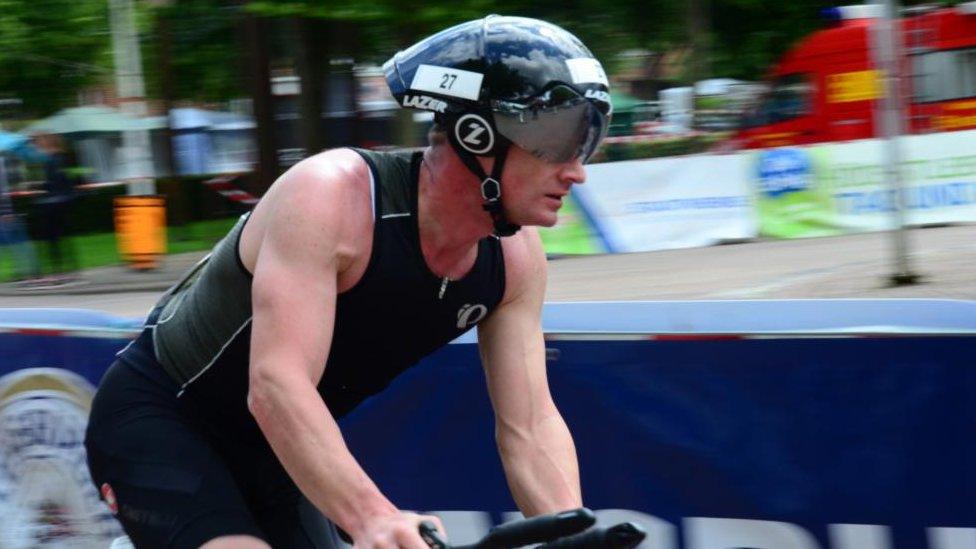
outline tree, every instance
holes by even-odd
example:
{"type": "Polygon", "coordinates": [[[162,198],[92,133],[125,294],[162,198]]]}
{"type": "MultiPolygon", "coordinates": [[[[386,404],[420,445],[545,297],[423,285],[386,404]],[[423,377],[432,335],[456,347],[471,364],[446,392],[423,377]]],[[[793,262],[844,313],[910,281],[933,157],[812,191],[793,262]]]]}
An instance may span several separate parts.
{"type": "Polygon", "coordinates": [[[144,40],[146,75],[149,97],[161,97],[163,74],[151,68],[160,66],[161,46],[153,31],[162,17],[168,22],[170,50],[170,69],[174,76],[172,93],[174,99],[201,102],[217,102],[246,95],[247,91],[242,75],[244,71],[242,39],[239,35],[239,24],[243,11],[234,3],[221,0],[178,0],[165,7],[157,8],[147,12],[142,30],[143,36],[154,38],[144,40]]]}
{"type": "Polygon", "coordinates": [[[78,89],[112,76],[112,63],[109,47],[108,1],[102,0],[0,0],[0,95],[21,98],[25,114],[44,115],[71,103],[78,89]]]}

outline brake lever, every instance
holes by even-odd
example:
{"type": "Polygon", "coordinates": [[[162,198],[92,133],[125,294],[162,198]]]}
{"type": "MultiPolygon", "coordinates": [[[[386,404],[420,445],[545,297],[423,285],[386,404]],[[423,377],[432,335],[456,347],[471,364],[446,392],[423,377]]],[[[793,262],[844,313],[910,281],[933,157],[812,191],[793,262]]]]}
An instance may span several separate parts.
{"type": "Polygon", "coordinates": [[[422,521],[419,526],[419,534],[431,549],[450,549],[447,543],[441,535],[434,524],[428,521],[422,521]]]}

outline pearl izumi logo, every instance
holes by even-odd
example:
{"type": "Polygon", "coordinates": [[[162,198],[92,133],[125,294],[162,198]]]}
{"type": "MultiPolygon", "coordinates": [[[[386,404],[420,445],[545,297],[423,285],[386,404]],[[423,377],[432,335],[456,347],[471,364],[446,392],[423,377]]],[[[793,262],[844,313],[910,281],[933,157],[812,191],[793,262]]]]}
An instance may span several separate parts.
{"type": "Polygon", "coordinates": [[[419,96],[413,96],[407,95],[403,97],[403,106],[433,111],[440,113],[444,113],[447,106],[446,102],[430,97],[421,95],[419,96]]]}
{"type": "Polygon", "coordinates": [[[468,114],[459,118],[455,126],[455,137],[464,149],[474,154],[482,154],[486,153],[492,149],[494,144],[494,137],[492,129],[486,120],[482,117],[476,114],[468,114]]]}
{"type": "Polygon", "coordinates": [[[472,305],[470,304],[465,304],[458,312],[457,328],[462,329],[466,329],[480,322],[487,315],[487,310],[486,306],[479,304],[472,305]]]}

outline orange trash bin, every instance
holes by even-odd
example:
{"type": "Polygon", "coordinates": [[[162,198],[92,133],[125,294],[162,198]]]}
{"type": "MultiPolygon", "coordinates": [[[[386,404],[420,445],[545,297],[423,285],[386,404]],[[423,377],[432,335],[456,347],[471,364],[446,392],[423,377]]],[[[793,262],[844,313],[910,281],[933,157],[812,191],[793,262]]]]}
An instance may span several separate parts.
{"type": "Polygon", "coordinates": [[[143,195],[145,196],[122,196],[114,198],[114,217],[117,243],[120,255],[133,269],[146,270],[157,268],[160,255],[166,254],[166,219],[165,200],[164,196],[143,195]]]}

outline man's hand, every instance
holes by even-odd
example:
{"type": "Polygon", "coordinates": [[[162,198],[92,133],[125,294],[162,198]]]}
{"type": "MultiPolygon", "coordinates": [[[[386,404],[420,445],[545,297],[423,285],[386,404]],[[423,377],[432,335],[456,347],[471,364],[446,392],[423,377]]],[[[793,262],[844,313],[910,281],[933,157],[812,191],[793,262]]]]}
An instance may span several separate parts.
{"type": "Polygon", "coordinates": [[[446,539],[446,535],[443,525],[438,517],[430,515],[421,515],[413,513],[403,512],[398,514],[378,517],[366,524],[360,536],[355,539],[354,549],[430,549],[419,533],[419,527],[421,523],[427,521],[433,523],[442,537],[446,539]]]}

